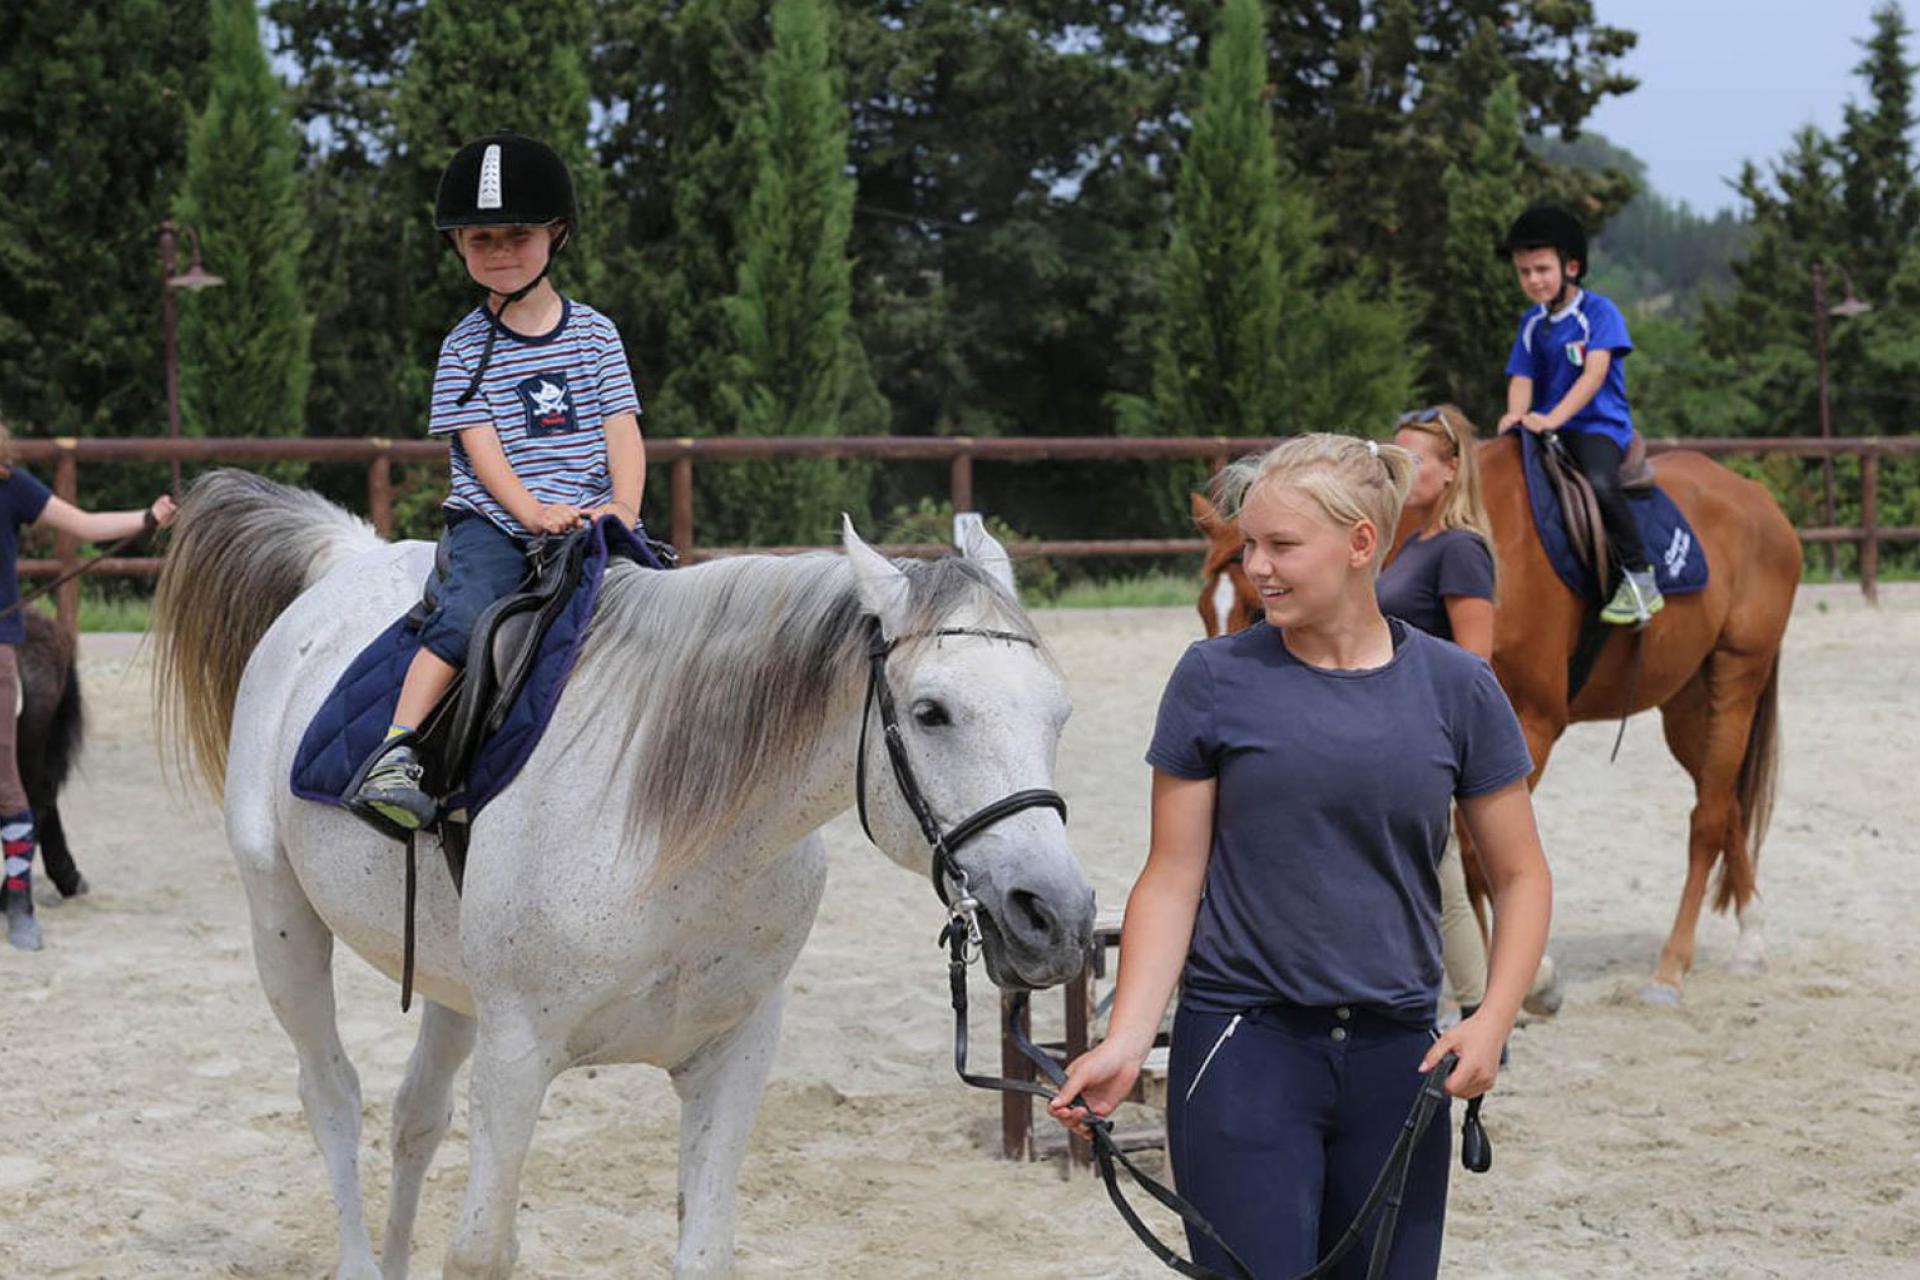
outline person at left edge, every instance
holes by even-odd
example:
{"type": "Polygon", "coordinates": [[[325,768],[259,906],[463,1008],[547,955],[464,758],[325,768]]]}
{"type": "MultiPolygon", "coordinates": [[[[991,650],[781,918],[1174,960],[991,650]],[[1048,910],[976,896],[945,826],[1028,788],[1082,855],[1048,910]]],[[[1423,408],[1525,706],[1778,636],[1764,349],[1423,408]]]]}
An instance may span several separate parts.
{"type": "Polygon", "coordinates": [[[170,524],[176,510],[172,497],[163,494],[145,509],[89,513],[55,496],[40,480],[12,463],[10,432],[0,423],[0,842],[4,848],[4,893],[9,943],[22,950],[40,950],[44,941],[33,907],[30,876],[38,842],[31,805],[24,788],[17,761],[15,707],[19,705],[20,679],[16,648],[27,639],[17,567],[19,529],[26,527],[48,530],[96,543],[109,542],[170,524]]]}
{"type": "Polygon", "coordinates": [[[458,151],[441,175],[434,220],[487,298],[456,325],[443,342],[435,374],[429,432],[451,438],[452,489],[445,505],[445,543],[449,565],[435,609],[421,628],[421,646],[407,672],[383,753],[368,771],[356,798],[407,830],[431,823],[438,805],[423,789],[423,772],[409,738],[453,681],[480,613],[523,581],[531,539],[566,532],[582,521],[611,516],[637,529],[645,478],[645,452],[638,424],[639,404],[618,332],[609,318],[556,290],[548,277],[553,258],[571,241],[579,221],[571,176],[560,157],[542,142],[510,132],[480,138],[458,151]]]}

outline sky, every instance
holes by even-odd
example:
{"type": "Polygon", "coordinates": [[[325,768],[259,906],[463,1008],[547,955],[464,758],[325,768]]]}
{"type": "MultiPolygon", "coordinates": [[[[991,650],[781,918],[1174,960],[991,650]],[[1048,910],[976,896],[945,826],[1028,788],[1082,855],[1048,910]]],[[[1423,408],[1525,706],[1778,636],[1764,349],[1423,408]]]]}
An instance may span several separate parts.
{"type": "MultiPolygon", "coordinates": [[[[1748,157],[1764,165],[1785,150],[1797,128],[1810,123],[1830,134],[1838,129],[1844,104],[1863,95],[1852,69],[1864,56],[1858,42],[1872,32],[1870,14],[1880,0],[1594,0],[1600,21],[1639,33],[1639,46],[1624,59],[1624,70],[1642,82],[1632,94],[1604,100],[1584,126],[1639,156],[1647,164],[1650,184],[1658,193],[1707,213],[1738,204],[1726,183],[1748,157]]],[[[1920,22],[1920,0],[1901,0],[1910,27],[1920,22]]],[[[1909,60],[1920,60],[1920,40],[1909,45],[1909,60]]]]}

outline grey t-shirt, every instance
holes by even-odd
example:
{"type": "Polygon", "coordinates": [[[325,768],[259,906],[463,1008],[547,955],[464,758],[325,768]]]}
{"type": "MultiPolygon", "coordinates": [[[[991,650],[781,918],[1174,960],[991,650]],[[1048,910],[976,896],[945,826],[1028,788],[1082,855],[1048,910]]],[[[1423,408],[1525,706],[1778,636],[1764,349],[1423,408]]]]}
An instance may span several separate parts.
{"type": "Polygon", "coordinates": [[[1383,614],[1405,620],[1426,633],[1450,640],[1454,638],[1445,603],[1446,597],[1494,598],[1495,574],[1492,553],[1480,535],[1465,529],[1447,529],[1429,536],[1413,535],[1376,579],[1376,595],[1383,614]]]}
{"type": "Polygon", "coordinates": [[[1262,621],[1244,631],[1191,645],[1165,688],[1147,762],[1188,779],[1217,778],[1216,812],[1206,884],[1182,981],[1184,1002],[1210,1012],[1236,1012],[1259,1005],[1362,1006],[1417,1025],[1430,1025],[1442,975],[1437,867],[1445,845],[1453,797],[1490,793],[1528,775],[1532,765],[1516,715],[1486,662],[1391,618],[1395,654],[1382,667],[1353,671],[1309,667],[1287,651],[1279,631],[1262,621]]]}

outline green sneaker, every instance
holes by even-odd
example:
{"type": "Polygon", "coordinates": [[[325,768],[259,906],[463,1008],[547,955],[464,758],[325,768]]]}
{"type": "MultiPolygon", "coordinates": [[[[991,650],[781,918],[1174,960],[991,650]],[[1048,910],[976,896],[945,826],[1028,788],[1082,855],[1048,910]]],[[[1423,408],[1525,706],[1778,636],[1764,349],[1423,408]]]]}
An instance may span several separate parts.
{"type": "Polygon", "coordinates": [[[354,799],[406,830],[418,830],[432,821],[437,812],[437,804],[421,787],[423,769],[412,746],[401,744],[387,751],[368,772],[354,799]]]}
{"type": "Polygon", "coordinates": [[[1658,588],[1653,571],[1649,569],[1624,573],[1614,597],[1600,612],[1601,621],[1614,625],[1644,627],[1664,606],[1664,599],[1658,588]]]}

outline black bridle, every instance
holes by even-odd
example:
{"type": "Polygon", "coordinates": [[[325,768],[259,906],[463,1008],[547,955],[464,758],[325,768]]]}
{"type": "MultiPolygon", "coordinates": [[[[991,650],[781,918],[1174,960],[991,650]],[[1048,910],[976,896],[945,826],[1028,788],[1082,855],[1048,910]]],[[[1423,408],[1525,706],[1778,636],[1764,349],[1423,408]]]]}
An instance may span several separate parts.
{"type": "MultiPolygon", "coordinates": [[[[980,945],[979,902],[971,896],[967,874],[952,855],[966,843],[1002,819],[1034,807],[1052,808],[1066,820],[1067,804],[1053,789],[1025,789],[990,803],[949,829],[942,830],[912,768],[886,669],[888,658],[903,639],[971,636],[1038,647],[1036,639],[1019,633],[975,628],[942,628],[919,636],[888,639],[877,618],[872,621],[869,649],[869,681],[863,708],[857,764],[857,803],[863,831],[873,840],[866,801],[868,728],[876,706],[894,780],[931,850],[933,888],[952,914],[939,938],[949,952],[950,999],[954,1015],[954,1067],[967,1086],[1052,1100],[1067,1080],[1060,1062],[1029,1039],[1022,1027],[1029,993],[1017,991],[1008,1006],[1007,1034],[1019,1052],[1052,1082],[1052,1089],[1035,1081],[972,1074],[968,1069],[968,968],[980,945]]],[[[1141,1242],[1167,1267],[1196,1280],[1254,1280],[1254,1273],[1192,1205],[1168,1187],[1141,1171],[1119,1148],[1112,1135],[1112,1124],[1088,1107],[1084,1123],[1110,1200],[1141,1242]],[[1224,1252],[1234,1270],[1224,1274],[1185,1258],[1161,1241],[1128,1201],[1118,1186],[1116,1165],[1153,1198],[1224,1252]]],[[[1345,1232],[1328,1253],[1298,1280],[1325,1278],[1362,1239],[1367,1223],[1380,1212],[1369,1269],[1370,1280],[1385,1274],[1413,1154],[1437,1111],[1448,1101],[1444,1083],[1458,1059],[1449,1053],[1428,1076],[1373,1186],[1345,1232]]],[[[1470,1171],[1485,1172],[1492,1155],[1479,1119],[1481,1099],[1470,1099],[1463,1127],[1462,1161],[1470,1171]]]]}

